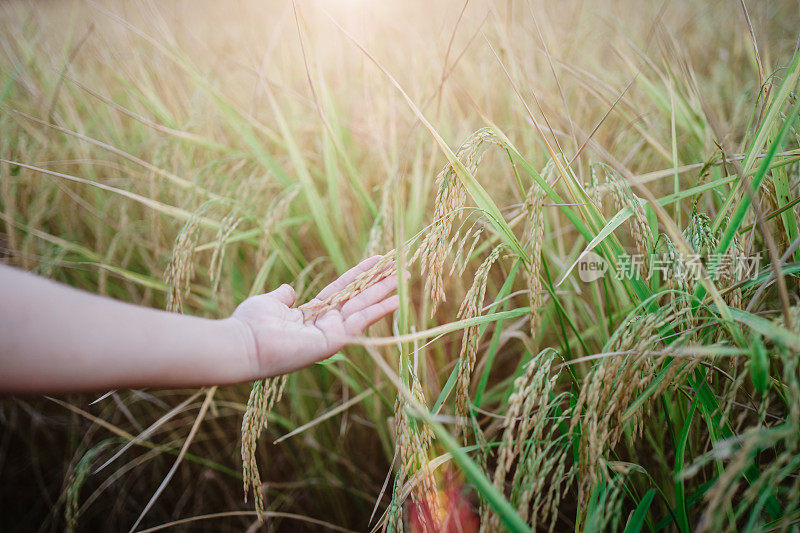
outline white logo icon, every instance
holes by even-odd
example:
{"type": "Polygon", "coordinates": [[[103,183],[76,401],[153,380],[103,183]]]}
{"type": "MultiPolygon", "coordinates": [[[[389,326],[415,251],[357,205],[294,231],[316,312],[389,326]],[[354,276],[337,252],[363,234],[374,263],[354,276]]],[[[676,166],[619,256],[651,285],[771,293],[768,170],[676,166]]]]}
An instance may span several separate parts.
{"type": "Polygon", "coordinates": [[[604,276],[608,268],[608,266],[604,258],[597,254],[591,251],[586,251],[578,261],[577,264],[578,275],[583,282],[591,282],[601,278],[604,276]]]}

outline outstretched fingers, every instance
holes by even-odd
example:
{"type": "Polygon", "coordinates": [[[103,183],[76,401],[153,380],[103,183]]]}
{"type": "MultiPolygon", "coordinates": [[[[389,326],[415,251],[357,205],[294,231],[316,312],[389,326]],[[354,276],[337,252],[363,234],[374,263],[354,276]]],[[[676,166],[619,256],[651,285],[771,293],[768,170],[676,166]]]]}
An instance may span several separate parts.
{"type": "Polygon", "coordinates": [[[376,265],[383,256],[373,256],[363,261],[343,274],[336,280],[323,289],[314,300],[322,301],[345,288],[349,284],[353,282],[359,274],[367,271],[376,265]]]}
{"type": "MultiPolygon", "coordinates": [[[[393,274],[366,289],[353,297],[342,305],[341,311],[343,316],[347,317],[354,313],[381,301],[391,294],[398,287],[398,278],[397,274],[393,274]]],[[[406,272],[406,280],[411,275],[406,272]]]]}
{"type": "Polygon", "coordinates": [[[344,327],[348,335],[361,335],[368,327],[387,315],[397,310],[399,306],[399,295],[394,295],[390,297],[354,312],[345,318],[344,327]]]}

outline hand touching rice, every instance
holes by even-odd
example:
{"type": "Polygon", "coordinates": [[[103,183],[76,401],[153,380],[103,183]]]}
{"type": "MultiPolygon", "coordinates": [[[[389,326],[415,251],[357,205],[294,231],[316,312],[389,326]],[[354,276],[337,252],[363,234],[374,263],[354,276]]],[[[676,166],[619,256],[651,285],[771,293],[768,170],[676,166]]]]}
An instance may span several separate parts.
{"type": "Polygon", "coordinates": [[[249,356],[254,365],[254,377],[269,377],[294,371],[329,357],[345,345],[348,338],[361,334],[372,324],[398,308],[398,296],[389,296],[397,287],[397,276],[392,264],[381,263],[381,256],[375,256],[360,263],[322,290],[316,298],[298,308],[293,308],[295,293],[291,286],[285,284],[270,293],[249,298],[236,309],[230,319],[242,325],[243,335],[247,340],[249,356]],[[360,291],[351,291],[360,282],[367,287],[360,291]]]}
{"type": "Polygon", "coordinates": [[[295,294],[290,285],[283,285],[274,291],[245,300],[229,318],[217,320],[182,315],[138,306],[83,292],[0,264],[0,393],[50,392],[137,387],[178,387],[242,382],[294,371],[329,357],[372,324],[398,308],[398,296],[390,296],[397,286],[397,276],[392,262],[373,256],[342,275],[305,306],[294,308],[295,294]]]}

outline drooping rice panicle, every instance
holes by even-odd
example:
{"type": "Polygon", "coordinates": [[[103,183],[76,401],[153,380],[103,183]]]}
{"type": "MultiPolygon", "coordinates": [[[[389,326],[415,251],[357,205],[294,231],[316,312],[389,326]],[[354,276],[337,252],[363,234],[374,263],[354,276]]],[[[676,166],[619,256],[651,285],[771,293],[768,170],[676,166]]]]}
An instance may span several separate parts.
{"type": "Polygon", "coordinates": [[[395,251],[391,251],[384,255],[373,267],[357,276],[355,280],[323,301],[311,301],[298,307],[306,312],[305,320],[312,320],[316,317],[328,311],[336,308],[345,302],[386,278],[397,273],[395,262],[395,251]]]}
{"type": "MultiPolygon", "coordinates": [[[[444,265],[450,250],[447,246],[454,222],[460,215],[460,211],[466,202],[466,190],[458,178],[452,165],[448,164],[437,177],[436,182],[438,189],[434,204],[433,222],[421,246],[421,267],[422,275],[425,280],[425,293],[430,295],[432,303],[431,315],[435,313],[440,303],[446,301],[446,295],[444,289],[444,265]]],[[[474,174],[489,145],[503,145],[490,128],[483,128],[472,134],[455,154],[469,173],[474,174]]]]}
{"type": "Polygon", "coordinates": [[[614,208],[619,211],[624,208],[630,208],[633,214],[630,226],[637,253],[646,259],[641,263],[643,269],[642,274],[645,279],[649,274],[649,260],[653,245],[652,234],[642,201],[639,197],[635,195],[627,181],[608,165],[599,162],[591,169],[602,175],[608,188],[614,208]]]}
{"type": "MultiPolygon", "coordinates": [[[[542,301],[542,287],[541,282],[542,270],[542,249],[544,241],[544,216],[543,203],[545,194],[543,188],[533,182],[526,195],[525,207],[528,211],[525,226],[525,244],[530,248],[530,264],[528,274],[528,294],[530,310],[530,336],[535,349],[537,344],[536,333],[538,322],[539,311],[542,301]]],[[[551,186],[555,179],[555,164],[550,159],[540,175],[551,186]]]]}
{"type": "Polygon", "coordinates": [[[268,415],[276,402],[281,400],[287,381],[287,375],[271,378],[254,382],[243,418],[241,431],[242,439],[241,449],[242,459],[243,484],[245,501],[247,501],[248,492],[252,489],[256,510],[261,518],[265,510],[261,479],[256,458],[257,442],[262,430],[267,427],[268,415]]]}
{"type": "MultiPolygon", "coordinates": [[[[579,501],[585,506],[592,491],[606,474],[607,455],[619,442],[626,427],[630,427],[633,435],[641,436],[644,419],[642,407],[627,419],[625,415],[632,399],[655,379],[659,369],[671,351],[685,343],[688,337],[682,336],[672,339],[668,346],[663,344],[661,330],[668,325],[680,332],[680,323],[690,317],[690,308],[670,304],[651,314],[630,316],[614,333],[603,348],[604,357],[586,374],[571,419],[570,428],[572,432],[579,423],[581,427],[579,462],[580,479],[579,488],[579,501]],[[658,356],[652,352],[661,347],[658,356]]],[[[661,382],[659,390],[678,385],[687,372],[697,364],[696,360],[689,359],[679,375],[680,364],[673,364],[670,371],[661,382]]]]}
{"type": "MultiPolygon", "coordinates": [[[[569,445],[568,435],[559,436],[559,425],[567,420],[567,413],[561,410],[560,401],[564,396],[554,394],[558,373],[552,366],[559,354],[554,349],[545,349],[527,363],[522,375],[515,380],[503,423],[503,431],[492,482],[499,491],[505,491],[511,472],[510,497],[522,517],[535,528],[539,526],[552,531],[555,526],[558,505],[562,496],[571,484],[574,473],[573,467],[567,464],[569,445]]],[[[482,531],[496,531],[500,529],[499,516],[486,510],[482,522],[482,531]]]]}
{"type": "MultiPolygon", "coordinates": [[[[464,419],[469,415],[469,402],[470,386],[477,355],[479,338],[479,325],[466,327],[463,334],[458,363],[458,375],[456,385],[456,415],[464,419]]],[[[474,280],[463,300],[457,315],[458,319],[474,318],[480,315],[485,295],[490,270],[505,248],[505,245],[497,245],[477,269],[474,280]]]]}
{"type": "Polygon", "coordinates": [[[201,218],[212,206],[212,202],[206,202],[187,220],[176,239],[170,260],[165,273],[165,281],[169,288],[166,308],[169,311],[182,313],[184,301],[188,296],[195,267],[194,255],[199,235],[198,234],[201,218]]]}
{"type": "Polygon", "coordinates": [[[242,223],[243,219],[239,217],[236,211],[232,210],[222,221],[217,234],[215,247],[214,247],[209,267],[209,272],[212,288],[212,292],[216,293],[218,289],[222,271],[222,264],[224,260],[227,241],[238,226],[242,223]]]}
{"type": "MultiPolygon", "coordinates": [[[[429,427],[416,421],[412,421],[408,413],[408,403],[402,395],[398,394],[395,404],[395,451],[399,464],[395,479],[395,486],[401,490],[394,496],[392,504],[401,510],[403,502],[400,497],[406,484],[413,482],[410,492],[411,500],[415,506],[424,531],[437,531],[441,529],[438,491],[429,456],[434,437],[429,427]]],[[[411,391],[419,405],[425,406],[426,402],[420,381],[409,363],[408,370],[411,391]]],[[[395,519],[402,517],[399,512],[395,519]]]]}

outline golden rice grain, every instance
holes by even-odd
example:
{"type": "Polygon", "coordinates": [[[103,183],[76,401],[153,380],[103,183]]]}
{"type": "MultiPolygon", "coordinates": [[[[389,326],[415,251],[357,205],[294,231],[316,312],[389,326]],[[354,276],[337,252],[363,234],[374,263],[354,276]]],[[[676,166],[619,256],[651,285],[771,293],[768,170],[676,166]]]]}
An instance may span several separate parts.
{"type": "Polygon", "coordinates": [[[311,301],[298,307],[305,312],[305,320],[312,320],[316,317],[338,307],[347,301],[386,278],[396,274],[395,255],[394,250],[384,255],[374,266],[367,271],[358,275],[355,280],[339,291],[322,301],[311,301]]]}
{"type": "MultiPolygon", "coordinates": [[[[432,304],[431,315],[435,313],[440,303],[446,301],[446,295],[444,291],[444,265],[450,250],[448,246],[453,224],[466,202],[466,191],[455,171],[453,165],[449,164],[441,171],[436,180],[438,190],[434,205],[433,222],[421,246],[421,267],[422,275],[425,280],[425,293],[431,295],[432,304]]],[[[472,134],[459,149],[456,156],[470,174],[474,174],[489,145],[503,145],[490,128],[483,128],[472,134]]]]}
{"type": "MultiPolygon", "coordinates": [[[[469,391],[478,349],[480,325],[468,326],[464,331],[459,358],[458,374],[456,384],[456,415],[464,419],[468,416],[469,408],[469,391]]],[[[501,253],[505,249],[505,245],[501,245],[495,247],[490,254],[477,269],[473,283],[467,292],[458,311],[458,319],[467,319],[479,316],[482,308],[490,269],[499,258],[501,253]]]]}
{"type": "Polygon", "coordinates": [[[252,488],[256,510],[263,518],[264,506],[261,481],[256,458],[257,442],[262,430],[267,427],[267,417],[275,403],[281,399],[288,377],[285,375],[254,382],[248,401],[242,423],[242,441],[241,450],[243,466],[243,485],[246,502],[248,491],[252,488]]]}
{"type": "MultiPolygon", "coordinates": [[[[662,344],[660,330],[668,325],[679,332],[681,322],[690,317],[691,309],[684,306],[668,305],[650,314],[634,314],[618,328],[603,348],[603,353],[610,354],[602,359],[585,376],[578,400],[572,413],[570,432],[581,423],[579,462],[580,473],[579,500],[584,506],[594,487],[608,474],[605,470],[606,454],[616,446],[622,436],[626,425],[630,425],[633,435],[640,437],[644,420],[642,410],[635,412],[629,421],[624,416],[632,400],[654,380],[670,349],[678,348],[688,337],[680,336],[672,340],[671,344],[653,355],[656,347],[662,344]]],[[[677,384],[678,366],[676,362],[673,372],[665,377],[660,387],[665,388],[677,384]]],[[[690,359],[685,364],[692,365],[697,363],[690,359]]]]}
{"type": "Polygon", "coordinates": [[[166,307],[169,312],[183,312],[183,303],[189,293],[195,266],[194,254],[198,239],[198,232],[201,219],[211,206],[212,202],[206,202],[189,218],[176,239],[172,254],[165,273],[165,281],[169,288],[166,307]]]}

